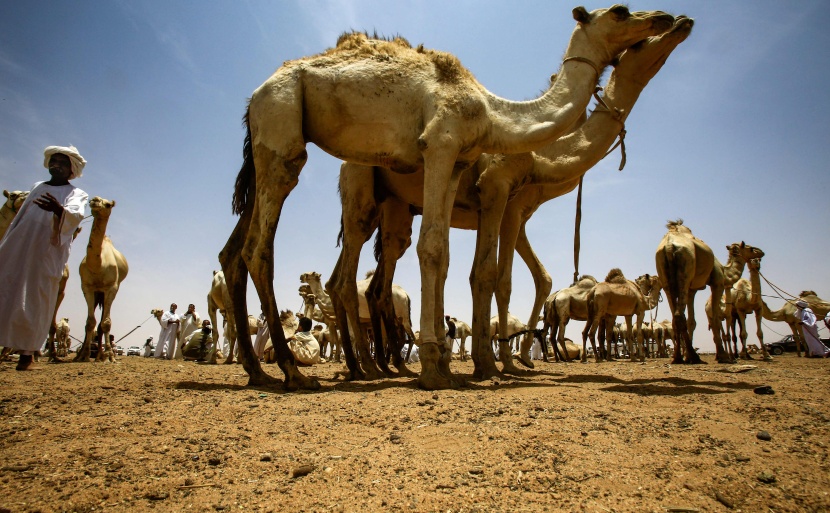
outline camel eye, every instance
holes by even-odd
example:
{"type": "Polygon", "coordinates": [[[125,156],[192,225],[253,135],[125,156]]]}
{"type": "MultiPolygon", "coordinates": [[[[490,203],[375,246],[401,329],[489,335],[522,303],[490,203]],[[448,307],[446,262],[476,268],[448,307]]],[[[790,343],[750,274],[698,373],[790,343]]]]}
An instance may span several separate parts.
{"type": "Polygon", "coordinates": [[[630,11],[626,6],[622,5],[616,5],[610,8],[610,12],[620,19],[627,19],[630,15],[630,11]]]}

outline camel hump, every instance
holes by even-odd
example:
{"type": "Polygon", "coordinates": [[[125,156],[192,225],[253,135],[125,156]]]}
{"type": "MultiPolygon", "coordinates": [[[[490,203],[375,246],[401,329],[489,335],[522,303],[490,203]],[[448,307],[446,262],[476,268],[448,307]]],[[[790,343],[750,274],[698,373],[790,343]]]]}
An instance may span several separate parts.
{"type": "Polygon", "coordinates": [[[368,271],[367,271],[364,279],[368,279],[374,276],[376,270],[372,269],[368,271]]]}
{"type": "Polygon", "coordinates": [[[364,47],[373,47],[377,48],[378,44],[383,45],[384,43],[402,48],[411,49],[412,47],[407,39],[399,35],[390,38],[386,38],[375,33],[371,37],[365,32],[359,32],[354,31],[350,32],[345,32],[339,36],[336,45],[337,50],[351,50],[360,49],[364,47]]]}
{"type": "Polygon", "coordinates": [[[816,292],[811,290],[804,290],[806,291],[802,291],[799,295],[799,297],[810,296],[817,296],[816,292]]]}
{"type": "Polygon", "coordinates": [[[610,283],[623,284],[628,281],[623,274],[623,272],[618,268],[612,268],[609,272],[605,279],[605,283],[610,283]]]}
{"type": "Polygon", "coordinates": [[[689,233],[690,234],[692,233],[690,229],[683,224],[684,223],[683,219],[679,218],[673,221],[668,221],[666,225],[667,229],[671,232],[689,233]]]}

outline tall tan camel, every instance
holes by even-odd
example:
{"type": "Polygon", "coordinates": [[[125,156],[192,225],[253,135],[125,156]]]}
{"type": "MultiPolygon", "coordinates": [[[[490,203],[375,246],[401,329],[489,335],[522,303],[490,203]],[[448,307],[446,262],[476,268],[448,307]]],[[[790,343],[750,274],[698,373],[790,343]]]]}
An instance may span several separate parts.
{"type": "MultiPolygon", "coordinates": [[[[401,173],[424,170],[424,218],[418,244],[422,287],[420,328],[422,340],[419,386],[429,389],[454,387],[452,378],[439,373],[439,338],[442,333],[443,291],[449,259],[448,248],[450,211],[461,171],[471,166],[482,153],[516,153],[532,151],[559,138],[584,113],[601,72],[623,49],[670,28],[674,17],[661,12],[630,12],[624,5],[589,12],[580,7],[572,10],[577,23],[553,86],[537,100],[513,103],[489,93],[451,54],[412,47],[404,40],[384,41],[353,33],[341,36],[336,48],[318,55],[285,63],[253,93],[245,118],[248,131],[244,148],[245,160],[236,182],[234,210],[241,218],[219,257],[232,295],[235,320],[242,327],[245,322],[245,289],[249,272],[270,323],[276,323],[279,314],[274,295],[274,238],[284,200],[296,185],[307,156],[305,145],[310,142],[346,161],[366,165],[380,165],[401,173]]],[[[320,383],[299,373],[284,338],[277,333],[275,345],[286,388],[318,388],[320,383]]],[[[252,385],[277,381],[264,373],[246,343],[242,344],[246,368],[252,385]]]]}
{"type": "MultiPolygon", "coordinates": [[[[112,305],[121,284],[128,274],[128,264],[125,258],[114,246],[110,238],[106,234],[106,227],[116,202],[96,196],[88,202],[93,220],[85,256],[79,266],[79,274],[82,289],[88,308],[84,342],[74,361],[89,361],[90,346],[96,331],[95,309],[100,306],[102,310],[100,325],[101,338],[96,361],[102,361],[110,343],[111,320],[110,316],[112,305]]],[[[109,353],[111,358],[113,351],[109,353]]]]}
{"type": "Polygon", "coordinates": [[[830,310],[830,303],[818,297],[815,291],[809,290],[805,290],[800,293],[798,298],[786,301],[780,309],[773,311],[762,300],[762,317],[768,321],[779,322],[784,322],[788,324],[796,342],[797,353],[800,358],[802,345],[806,353],[807,347],[802,330],[799,324],[799,320],[796,316],[797,309],[794,303],[799,299],[807,302],[810,308],[816,315],[818,319],[822,319],[830,310]]]}
{"type": "MultiPolygon", "coordinates": [[[[571,191],[578,185],[581,175],[601,159],[620,131],[621,125],[643,88],[658,71],[671,51],[687,37],[693,24],[692,20],[683,17],[670,34],[650,39],[635,51],[625,52],[609,80],[605,100],[613,112],[599,108],[579,130],[540,150],[537,155],[482,155],[470,170],[462,173],[452,212],[451,227],[478,229],[480,241],[486,232],[499,237],[500,226],[498,278],[500,292],[497,296],[500,312],[506,311],[509,295],[513,248],[527,262],[536,283],[537,301],[531,316],[533,327],[552,281],[526,239],[524,225],[534,211],[544,202],[571,191]],[[488,217],[486,212],[497,211],[488,217]]],[[[343,251],[328,286],[334,296],[349,296],[347,288],[356,270],[360,248],[379,224],[381,235],[376,240],[376,256],[380,254],[378,269],[390,277],[394,271],[394,262],[410,244],[412,212],[423,211],[424,173],[401,175],[387,169],[345,164],[341,169],[340,189],[343,208],[343,251]],[[375,197],[384,198],[379,206],[375,197]]],[[[492,356],[485,352],[485,362],[475,358],[477,343],[474,336],[473,351],[478,375],[489,376],[494,371],[492,356]]],[[[495,273],[495,252],[485,250],[492,241],[479,244],[479,258],[495,273]]],[[[479,272],[483,264],[476,263],[471,278],[475,289],[482,284],[487,274],[479,272]]],[[[486,307],[484,318],[488,318],[492,293],[479,288],[476,293],[484,296],[480,303],[486,307]]],[[[502,358],[506,373],[518,371],[510,358],[502,358]]],[[[522,352],[529,367],[529,344],[522,343],[522,352]]]]}
{"type": "Polygon", "coordinates": [[[3,193],[6,199],[0,209],[0,238],[1,240],[29,193],[29,191],[12,191],[4,190],[3,193]]]}
{"type": "Polygon", "coordinates": [[[56,323],[56,330],[55,345],[56,343],[55,353],[57,357],[65,357],[68,353],[71,341],[69,336],[70,330],[69,319],[65,317],[56,323]]]}
{"type": "MultiPolygon", "coordinates": [[[[610,270],[604,281],[596,285],[587,295],[588,319],[582,334],[583,341],[582,362],[586,360],[586,341],[590,338],[596,361],[601,361],[601,352],[596,349],[596,333],[602,322],[606,322],[606,332],[610,332],[613,328],[615,316],[623,316],[626,321],[626,338],[630,360],[634,362],[638,353],[641,361],[645,361],[645,350],[642,327],[645,312],[658,302],[659,284],[657,278],[646,274],[633,281],[626,279],[620,269],[615,268],[610,270]],[[636,329],[632,322],[633,315],[637,316],[636,329]],[[636,334],[636,346],[634,344],[636,334]]],[[[606,359],[610,361],[612,357],[612,348],[610,342],[607,346],[606,359]]]]}
{"type": "Polygon", "coordinates": [[[739,323],[742,349],[739,357],[746,359],[752,359],[747,349],[747,341],[748,335],[746,327],[746,316],[751,313],[755,315],[756,325],[756,332],[764,360],[771,360],[763,341],[762,318],[761,282],[760,277],[761,258],[754,258],[747,262],[747,266],[750,277],[749,281],[741,279],[734,285],[732,295],[733,303],[730,322],[733,335],[733,346],[736,353],[737,347],[734,323],[739,323]]]}
{"type": "Polygon", "coordinates": [[[552,345],[559,344],[563,351],[563,358],[566,362],[570,360],[568,353],[565,349],[565,328],[571,319],[583,321],[588,321],[588,310],[587,299],[588,295],[598,283],[594,277],[589,275],[583,275],[571,286],[553,293],[545,300],[543,315],[543,333],[550,333],[550,340],[552,345]]]}
{"type": "MultiPolygon", "coordinates": [[[[763,251],[743,243],[734,243],[728,246],[729,258],[726,265],[721,264],[715,257],[710,247],[692,234],[691,230],[683,224],[682,220],[667,222],[668,231],[659,244],[655,255],[657,270],[661,285],[666,294],[673,317],[673,330],[676,337],[674,354],[672,363],[703,363],[692,346],[692,338],[696,324],[694,317],[694,296],[697,291],[709,286],[713,300],[719,299],[727,285],[730,287],[741,277],[746,261],[763,256],[763,251]],[[681,345],[685,346],[685,361],[681,354],[681,345]],[[688,320],[686,314],[688,308],[688,320]]],[[[731,363],[731,359],[726,353],[722,345],[720,313],[718,308],[712,308],[713,320],[711,324],[716,351],[716,360],[721,363],[731,363]]]]}

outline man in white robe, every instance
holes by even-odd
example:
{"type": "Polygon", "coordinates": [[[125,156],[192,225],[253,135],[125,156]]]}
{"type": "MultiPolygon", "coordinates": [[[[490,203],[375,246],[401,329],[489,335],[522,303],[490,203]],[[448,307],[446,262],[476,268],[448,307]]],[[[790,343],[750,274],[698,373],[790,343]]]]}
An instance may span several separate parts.
{"type": "Polygon", "coordinates": [[[180,323],[180,316],[174,312],[178,306],[174,303],[170,305],[170,310],[164,313],[160,319],[161,331],[155,350],[154,357],[161,358],[172,359],[175,347],[177,334],[180,323]]]}
{"type": "Polygon", "coordinates": [[[180,318],[181,323],[177,338],[175,350],[170,352],[174,353],[174,358],[179,360],[183,359],[182,351],[188,337],[201,326],[201,322],[199,314],[196,312],[194,304],[189,304],[188,309],[180,318]]]}
{"type": "Polygon", "coordinates": [[[261,359],[263,357],[264,351],[268,341],[270,340],[270,331],[266,319],[265,314],[262,312],[257,321],[257,332],[254,344],[254,352],[257,357],[261,359]]]}
{"type": "Polygon", "coordinates": [[[311,318],[304,317],[299,320],[298,331],[293,335],[287,339],[289,347],[298,363],[302,365],[312,365],[320,363],[320,347],[318,342],[311,332],[313,322],[311,318]]]}
{"type": "Polygon", "coordinates": [[[795,303],[797,308],[796,317],[799,319],[810,356],[815,357],[826,357],[830,356],[830,350],[821,341],[819,337],[816,321],[816,317],[812,310],[808,307],[808,303],[804,300],[800,300],[795,303]]]}
{"type": "Polygon", "coordinates": [[[51,180],[36,183],[0,242],[0,345],[18,350],[21,354],[17,370],[32,369],[33,353],[42,347],[47,337],[55,307],[60,280],[69,255],[74,232],[84,217],[88,196],[84,191],[70,184],[69,180],[80,177],[86,162],[74,147],[49,146],[44,150],[44,165],[49,171],[51,180]]]}

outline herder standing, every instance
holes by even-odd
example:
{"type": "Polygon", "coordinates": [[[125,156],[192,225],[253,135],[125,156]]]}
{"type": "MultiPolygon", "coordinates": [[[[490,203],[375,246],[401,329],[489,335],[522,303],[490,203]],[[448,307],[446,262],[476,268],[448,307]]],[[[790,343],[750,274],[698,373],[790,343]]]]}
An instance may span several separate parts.
{"type": "Polygon", "coordinates": [[[28,370],[32,368],[33,353],[42,347],[47,337],[57,299],[57,293],[64,268],[68,260],[74,232],[84,217],[88,196],[84,191],[71,185],[68,181],[81,177],[86,162],[75,147],[48,146],[44,151],[44,165],[49,171],[51,180],[35,183],[0,243],[0,345],[19,350],[21,354],[16,370],[28,370]]]}
{"type": "Polygon", "coordinates": [[[153,357],[160,358],[172,359],[175,348],[177,335],[180,322],[180,316],[174,312],[178,306],[174,303],[170,305],[170,310],[164,313],[159,321],[161,325],[161,331],[153,357]]]}

